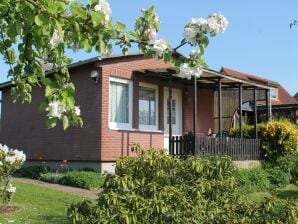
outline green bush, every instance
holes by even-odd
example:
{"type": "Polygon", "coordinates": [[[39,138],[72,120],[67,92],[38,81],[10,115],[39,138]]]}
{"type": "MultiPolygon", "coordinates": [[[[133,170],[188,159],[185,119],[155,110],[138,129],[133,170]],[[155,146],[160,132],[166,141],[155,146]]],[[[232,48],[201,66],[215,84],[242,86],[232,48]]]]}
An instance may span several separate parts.
{"type": "Polygon", "coordinates": [[[284,172],[291,174],[290,175],[290,182],[296,184],[298,181],[298,152],[294,153],[292,153],[286,156],[280,157],[278,158],[276,162],[270,164],[271,167],[277,167],[284,172]]]}
{"type": "Polygon", "coordinates": [[[61,183],[61,180],[64,175],[65,174],[50,172],[46,173],[40,175],[40,180],[43,181],[51,183],[57,183],[55,184],[61,183]]]}
{"type": "Polygon", "coordinates": [[[239,197],[236,186],[236,180],[235,176],[237,172],[232,163],[230,158],[225,157],[221,158],[215,157],[190,157],[183,159],[177,157],[167,156],[163,150],[143,150],[138,146],[134,146],[134,151],[138,153],[138,158],[124,158],[117,161],[116,166],[116,174],[107,176],[102,193],[100,194],[96,205],[87,201],[83,201],[77,204],[73,204],[68,207],[68,214],[73,223],[79,224],[82,223],[112,223],[119,224],[126,223],[139,224],[156,223],[160,224],[171,223],[200,223],[204,224],[217,223],[271,223],[279,221],[282,223],[289,223],[287,219],[283,220],[272,220],[272,201],[266,201],[258,207],[250,202],[239,197]]]}
{"type": "Polygon", "coordinates": [[[39,165],[35,165],[37,166],[26,166],[21,168],[18,172],[19,173],[24,177],[34,179],[39,179],[41,175],[42,174],[46,173],[50,171],[50,168],[48,167],[43,166],[39,165]]]}
{"type": "Polygon", "coordinates": [[[266,171],[260,168],[255,168],[251,169],[243,169],[239,170],[238,175],[239,191],[243,193],[259,192],[266,191],[269,189],[270,185],[269,179],[268,179],[266,171]]]}
{"type": "Polygon", "coordinates": [[[274,120],[263,124],[260,127],[260,134],[262,142],[262,148],[265,153],[265,158],[267,161],[271,161],[275,162],[279,157],[286,156],[293,153],[298,152],[298,129],[296,125],[287,120],[274,120]]]}
{"type": "Polygon", "coordinates": [[[93,190],[91,189],[98,189],[102,187],[105,179],[105,178],[106,177],[99,173],[88,171],[71,171],[67,173],[64,173],[62,178],[60,179],[60,183],[64,185],[66,185],[76,187],[93,190]]]}
{"type": "MultiPolygon", "coordinates": [[[[250,125],[243,125],[243,138],[247,138],[250,139],[255,138],[254,126],[250,125]]],[[[239,139],[240,135],[240,129],[238,128],[231,128],[229,132],[230,137],[238,137],[239,139]]]]}
{"type": "Polygon", "coordinates": [[[273,189],[278,188],[285,187],[290,183],[291,175],[287,172],[285,172],[281,170],[277,167],[275,168],[265,169],[265,171],[269,180],[270,184],[270,188],[273,189]]]}

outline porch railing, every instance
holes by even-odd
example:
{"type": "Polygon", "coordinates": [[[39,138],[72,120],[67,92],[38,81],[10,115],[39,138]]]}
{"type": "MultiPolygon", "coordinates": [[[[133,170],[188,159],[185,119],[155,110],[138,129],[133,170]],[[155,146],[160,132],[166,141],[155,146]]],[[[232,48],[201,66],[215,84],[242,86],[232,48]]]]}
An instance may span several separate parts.
{"type": "Polygon", "coordinates": [[[173,136],[171,140],[171,146],[168,152],[172,155],[213,155],[222,156],[226,155],[232,157],[233,160],[258,160],[262,159],[262,151],[260,147],[260,139],[245,139],[226,137],[211,137],[189,134],[182,136],[173,136]],[[195,146],[195,137],[196,139],[196,149],[195,146]]]}

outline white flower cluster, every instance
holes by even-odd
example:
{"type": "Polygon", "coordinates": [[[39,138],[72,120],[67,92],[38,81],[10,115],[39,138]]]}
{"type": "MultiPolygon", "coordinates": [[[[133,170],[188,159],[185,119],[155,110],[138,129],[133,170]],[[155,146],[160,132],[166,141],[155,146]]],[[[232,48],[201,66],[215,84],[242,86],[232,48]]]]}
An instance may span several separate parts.
{"type": "MultiPolygon", "coordinates": [[[[60,119],[63,113],[67,111],[61,102],[57,100],[53,100],[53,101],[49,103],[48,107],[46,109],[48,112],[47,116],[50,117],[55,117],[59,119],[60,119]]],[[[79,106],[75,106],[74,109],[75,114],[76,116],[80,116],[81,115],[81,111],[79,106]]]]}
{"type": "Polygon", "coordinates": [[[184,63],[180,65],[180,69],[179,69],[180,71],[178,75],[178,76],[182,78],[186,78],[190,80],[192,76],[196,76],[198,78],[201,76],[203,71],[201,67],[197,66],[199,67],[191,67],[188,63],[184,63]]]}
{"type": "Polygon", "coordinates": [[[169,47],[169,46],[166,40],[162,39],[158,39],[156,40],[155,41],[153,47],[154,52],[155,50],[156,56],[157,57],[162,57],[165,52],[169,47]]]}
{"type": "Polygon", "coordinates": [[[46,109],[46,111],[50,112],[46,115],[49,117],[55,117],[60,119],[63,113],[66,111],[63,105],[60,101],[56,100],[51,101],[46,109]]]}
{"type": "Polygon", "coordinates": [[[184,34],[183,35],[186,41],[192,45],[196,45],[198,43],[197,42],[196,38],[198,33],[211,34],[209,35],[214,36],[225,31],[228,25],[228,21],[227,20],[222,14],[218,13],[213,13],[215,14],[209,15],[207,19],[203,18],[194,18],[190,21],[192,22],[186,26],[184,30],[184,34]]]}
{"type": "Polygon", "coordinates": [[[0,161],[1,162],[0,165],[1,167],[3,164],[3,162],[7,162],[8,164],[12,165],[17,162],[21,162],[22,163],[26,160],[26,156],[23,152],[16,149],[10,149],[5,145],[0,144],[0,153],[4,155],[3,160],[4,161],[0,161]]]}
{"type": "Polygon", "coordinates": [[[79,106],[75,106],[75,113],[78,117],[79,116],[81,115],[81,111],[79,106]]]}
{"type": "Polygon", "coordinates": [[[13,187],[10,183],[6,189],[7,192],[12,194],[16,192],[16,187],[13,187]]]}
{"type": "Polygon", "coordinates": [[[147,36],[149,40],[152,40],[156,38],[157,34],[157,32],[155,28],[149,28],[144,31],[144,35],[147,36]]]}
{"type": "Polygon", "coordinates": [[[105,18],[105,21],[109,21],[110,20],[112,15],[112,11],[108,2],[109,1],[103,0],[99,0],[98,4],[94,7],[95,12],[96,11],[100,11],[104,14],[105,18]]]}
{"type": "Polygon", "coordinates": [[[56,47],[57,46],[64,41],[64,35],[60,36],[57,30],[55,30],[51,39],[50,42],[49,42],[52,47],[56,47]]]}

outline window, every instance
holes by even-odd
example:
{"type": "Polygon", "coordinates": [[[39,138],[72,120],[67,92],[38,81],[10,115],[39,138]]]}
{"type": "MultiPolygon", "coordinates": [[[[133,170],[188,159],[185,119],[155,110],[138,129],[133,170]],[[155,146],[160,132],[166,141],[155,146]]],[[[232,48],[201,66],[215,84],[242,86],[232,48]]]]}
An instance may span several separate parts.
{"type": "Polygon", "coordinates": [[[132,81],[116,78],[110,78],[110,97],[109,120],[109,124],[110,128],[113,128],[128,129],[132,128],[132,81]]]}
{"type": "Polygon", "coordinates": [[[271,90],[270,96],[271,94],[271,98],[276,99],[278,98],[278,92],[277,88],[271,88],[271,89],[270,92],[271,90]]]}
{"type": "Polygon", "coordinates": [[[158,87],[155,85],[140,83],[139,90],[139,125],[140,129],[149,130],[157,130],[158,128],[158,87]]]}

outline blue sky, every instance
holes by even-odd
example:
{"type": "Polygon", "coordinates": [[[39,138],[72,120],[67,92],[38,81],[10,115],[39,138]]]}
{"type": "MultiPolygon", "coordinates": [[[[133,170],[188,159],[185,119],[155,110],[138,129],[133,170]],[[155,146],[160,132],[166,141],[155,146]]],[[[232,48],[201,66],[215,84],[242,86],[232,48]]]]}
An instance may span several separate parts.
{"type": "MultiPolygon", "coordinates": [[[[277,81],[285,87],[292,95],[298,91],[298,26],[290,29],[289,25],[292,20],[298,17],[298,1],[290,0],[264,0],[260,1],[254,0],[212,0],[208,1],[196,0],[173,1],[167,0],[134,0],[128,1],[110,0],[114,20],[120,21],[125,23],[132,29],[136,17],[140,15],[140,9],[155,5],[157,13],[161,21],[161,30],[159,34],[159,38],[166,38],[170,43],[172,47],[177,46],[182,38],[183,28],[185,24],[189,22],[191,18],[198,17],[206,17],[211,13],[216,12],[220,12],[226,16],[229,22],[229,26],[225,33],[221,34],[216,37],[211,39],[210,44],[206,51],[205,58],[210,68],[218,70],[223,66],[247,73],[253,74],[277,81]]],[[[68,53],[75,61],[82,60],[95,56],[95,52],[88,54],[80,51],[76,54],[68,53]]],[[[1,76],[0,81],[5,81],[7,66],[0,60],[1,72],[1,76]]],[[[187,49],[182,49],[183,54],[187,52],[187,49]]],[[[136,48],[131,50],[136,53],[136,48]]],[[[113,53],[119,53],[116,49],[113,53]]]]}

